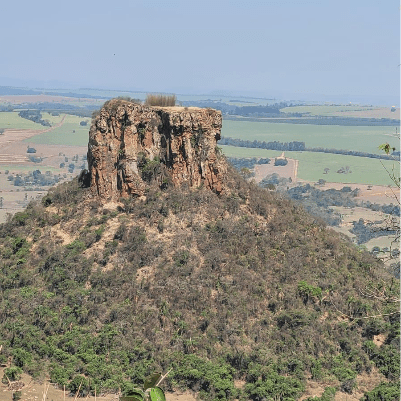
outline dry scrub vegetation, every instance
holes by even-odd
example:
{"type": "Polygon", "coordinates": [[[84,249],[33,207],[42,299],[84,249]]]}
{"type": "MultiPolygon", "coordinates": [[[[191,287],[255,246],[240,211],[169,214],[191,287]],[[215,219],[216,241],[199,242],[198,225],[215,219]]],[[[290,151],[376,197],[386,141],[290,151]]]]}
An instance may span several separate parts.
{"type": "Polygon", "coordinates": [[[151,94],[150,94],[148,94],[145,101],[145,104],[149,106],[154,106],[171,107],[175,106],[176,100],[176,96],[174,95],[151,94]]]}
{"type": "Polygon", "coordinates": [[[261,401],[265,399],[292,400],[302,396],[309,379],[326,388],[319,400],[332,400],[337,390],[351,394],[358,386],[357,376],[371,374],[374,365],[379,369],[382,383],[364,395],[364,400],[395,399],[399,393],[399,344],[398,281],[385,272],[382,264],[365,252],[359,250],[289,201],[247,182],[230,169],[228,190],[219,196],[202,188],[194,190],[149,185],[145,200],[123,198],[117,208],[102,205],[75,181],[55,188],[40,202],[31,204],[0,227],[0,343],[3,347],[0,364],[12,358],[11,370],[17,376],[21,369],[37,377],[49,372],[52,381],[84,396],[90,392],[127,390],[153,371],[174,368],[166,382],[167,389],[189,388],[207,400],[233,399],[261,401]],[[372,340],[381,334],[384,342],[379,346],[372,340]],[[51,232],[66,233],[52,237],[51,232]]]}

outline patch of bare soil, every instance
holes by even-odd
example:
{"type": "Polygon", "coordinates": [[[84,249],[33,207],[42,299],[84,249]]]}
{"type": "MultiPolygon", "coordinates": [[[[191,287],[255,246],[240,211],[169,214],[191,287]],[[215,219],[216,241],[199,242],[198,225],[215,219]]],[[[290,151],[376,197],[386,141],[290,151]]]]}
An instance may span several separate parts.
{"type": "MultiPolygon", "coordinates": [[[[49,380],[35,381],[28,374],[22,374],[21,379],[17,382],[12,382],[9,384],[0,383],[0,401],[11,401],[13,398],[13,393],[17,391],[21,391],[21,401],[53,401],[68,400],[71,395],[68,390],[58,389],[56,385],[51,384],[49,380]]],[[[100,396],[96,396],[96,401],[105,401],[118,400],[118,395],[114,394],[105,395],[101,394],[100,396]]],[[[3,378],[5,367],[0,368],[0,379],[3,378]]],[[[95,400],[94,396],[85,399],[92,401],[95,400]]]]}
{"type": "Polygon", "coordinates": [[[323,384],[310,380],[306,383],[305,393],[301,396],[299,400],[301,401],[310,397],[319,397],[323,394],[325,387],[323,384]]]}
{"type": "Polygon", "coordinates": [[[166,393],[166,401],[196,401],[197,399],[194,394],[188,391],[184,392],[182,392],[176,391],[178,392],[170,393],[171,392],[166,393]]]}
{"type": "MultiPolygon", "coordinates": [[[[357,401],[361,399],[364,393],[372,390],[381,382],[386,380],[376,367],[373,367],[370,374],[364,373],[357,376],[356,379],[357,386],[356,387],[351,394],[346,393],[341,391],[337,391],[335,395],[335,401],[357,401]]],[[[326,387],[338,387],[340,383],[319,383],[312,380],[307,380],[305,392],[299,399],[301,401],[306,399],[309,397],[321,397],[326,387]]]]}
{"type": "Polygon", "coordinates": [[[376,346],[380,347],[380,346],[385,343],[384,342],[386,338],[387,337],[383,334],[381,334],[373,336],[373,342],[374,342],[376,346]]]}
{"type": "Polygon", "coordinates": [[[101,237],[99,241],[98,241],[89,248],[85,249],[84,256],[89,257],[96,253],[103,252],[105,248],[105,244],[113,240],[115,232],[116,232],[120,225],[120,221],[118,217],[116,217],[111,219],[107,222],[101,237]]]}
{"type": "Polygon", "coordinates": [[[350,394],[339,391],[335,394],[334,401],[357,401],[361,399],[365,393],[372,390],[383,381],[387,381],[386,380],[383,375],[382,376],[375,366],[370,374],[365,373],[358,375],[356,379],[357,387],[353,390],[352,394],[350,394]]]}

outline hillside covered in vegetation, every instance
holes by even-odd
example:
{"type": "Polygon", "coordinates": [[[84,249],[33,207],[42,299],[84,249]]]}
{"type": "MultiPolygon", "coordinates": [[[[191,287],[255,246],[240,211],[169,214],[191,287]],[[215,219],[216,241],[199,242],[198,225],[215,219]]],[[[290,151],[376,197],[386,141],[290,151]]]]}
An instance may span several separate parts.
{"type": "Polygon", "coordinates": [[[183,387],[197,391],[202,399],[283,400],[299,399],[312,381],[327,389],[321,399],[332,399],[336,392],[365,392],[364,400],[397,399],[399,392],[399,323],[398,302],[399,281],[386,273],[381,264],[367,253],[359,250],[289,201],[245,181],[230,168],[226,192],[218,195],[205,188],[191,189],[149,184],[145,198],[122,199],[119,203],[102,204],[87,188],[81,188],[77,181],[58,186],[39,202],[33,203],[0,227],[0,326],[1,364],[10,359],[9,375],[22,369],[37,378],[49,373],[52,381],[82,392],[127,390],[153,371],[173,369],[166,383],[169,388],[183,387]],[[360,375],[367,375],[380,386],[361,387],[360,375]]]}

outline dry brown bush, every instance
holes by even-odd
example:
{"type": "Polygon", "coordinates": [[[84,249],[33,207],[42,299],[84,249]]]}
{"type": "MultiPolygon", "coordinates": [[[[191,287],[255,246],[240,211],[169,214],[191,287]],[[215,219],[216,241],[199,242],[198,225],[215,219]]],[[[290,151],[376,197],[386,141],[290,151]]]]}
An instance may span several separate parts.
{"type": "Polygon", "coordinates": [[[151,94],[150,94],[148,94],[145,101],[145,104],[149,106],[154,106],[171,107],[175,106],[176,100],[176,96],[174,95],[151,94]]]}

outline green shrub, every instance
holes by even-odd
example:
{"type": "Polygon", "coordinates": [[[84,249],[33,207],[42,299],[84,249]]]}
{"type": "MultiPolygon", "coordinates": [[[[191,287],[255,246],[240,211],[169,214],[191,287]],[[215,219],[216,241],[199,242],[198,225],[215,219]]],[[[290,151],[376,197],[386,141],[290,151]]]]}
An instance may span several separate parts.
{"type": "Polygon", "coordinates": [[[304,384],[299,380],[291,377],[279,375],[273,368],[268,373],[264,375],[255,382],[246,384],[245,388],[245,392],[251,400],[258,401],[262,401],[268,399],[295,400],[301,395],[304,390],[304,384]]]}
{"type": "Polygon", "coordinates": [[[141,172],[141,176],[143,180],[147,182],[151,182],[153,178],[157,177],[159,175],[161,166],[159,157],[156,157],[152,160],[148,160],[150,159],[143,158],[140,160],[138,160],[138,166],[141,172]]]}
{"type": "Polygon", "coordinates": [[[203,360],[199,357],[192,354],[186,355],[181,354],[176,356],[172,371],[171,378],[183,385],[199,392],[201,397],[206,400],[219,400],[235,398],[238,392],[234,386],[234,382],[233,378],[234,370],[231,366],[222,361],[215,363],[203,360]]]}
{"type": "Polygon", "coordinates": [[[353,379],[357,376],[356,372],[349,368],[342,366],[341,367],[337,367],[331,370],[331,371],[340,381],[344,381],[348,380],[353,379]]]}
{"type": "Polygon", "coordinates": [[[5,368],[4,370],[4,374],[2,379],[2,383],[7,384],[8,384],[8,380],[13,381],[15,381],[20,380],[22,372],[23,372],[21,368],[16,366],[12,366],[14,367],[5,368]]]}
{"type": "Polygon", "coordinates": [[[71,393],[75,394],[78,392],[81,396],[88,393],[89,389],[89,383],[88,379],[81,375],[77,375],[70,381],[67,387],[71,392],[71,393]]]}
{"type": "Polygon", "coordinates": [[[310,371],[311,369],[312,378],[315,380],[322,379],[324,375],[321,361],[319,360],[314,360],[313,362],[310,371]]]}
{"type": "Polygon", "coordinates": [[[1,353],[0,354],[0,365],[2,365],[6,363],[7,362],[7,358],[5,354],[1,353]]]}
{"type": "Polygon", "coordinates": [[[372,390],[366,393],[361,399],[361,401],[398,401],[400,398],[400,382],[399,380],[396,382],[382,382],[372,390]]]}
{"type": "Polygon", "coordinates": [[[14,222],[18,225],[20,226],[24,226],[29,218],[29,214],[25,211],[21,212],[18,212],[14,214],[13,221],[14,222]]]}
{"type": "Polygon", "coordinates": [[[98,241],[101,239],[102,235],[105,230],[105,226],[103,223],[100,227],[95,230],[95,234],[96,236],[95,240],[98,241]]]}
{"type": "Polygon", "coordinates": [[[69,380],[71,377],[72,372],[65,368],[59,365],[57,365],[50,369],[50,379],[52,383],[56,383],[61,386],[66,385],[67,385],[69,380]]]}
{"type": "Polygon", "coordinates": [[[26,239],[22,237],[18,236],[16,238],[12,239],[11,243],[12,249],[13,254],[17,256],[15,257],[22,258],[28,255],[30,246],[26,239]]]}
{"type": "Polygon", "coordinates": [[[300,281],[298,284],[298,292],[301,297],[302,297],[305,304],[309,301],[310,298],[313,298],[321,300],[322,296],[322,289],[319,287],[315,287],[306,283],[306,281],[300,281]]]}
{"type": "Polygon", "coordinates": [[[77,240],[75,240],[66,246],[66,247],[70,252],[70,254],[76,254],[80,253],[84,250],[86,249],[85,243],[82,241],[75,239],[77,240]]]}
{"type": "Polygon", "coordinates": [[[17,349],[13,349],[12,353],[13,357],[13,362],[14,362],[16,366],[21,367],[21,368],[31,363],[32,361],[32,354],[29,352],[25,350],[20,348],[15,348],[17,349]]]}

